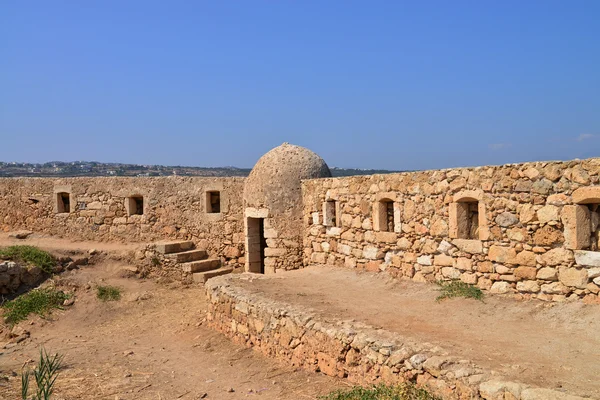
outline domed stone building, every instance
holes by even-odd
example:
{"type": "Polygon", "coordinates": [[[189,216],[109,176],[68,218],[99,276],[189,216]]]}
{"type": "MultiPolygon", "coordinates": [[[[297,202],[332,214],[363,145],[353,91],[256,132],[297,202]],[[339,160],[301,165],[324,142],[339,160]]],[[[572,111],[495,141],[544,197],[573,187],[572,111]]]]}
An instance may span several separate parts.
{"type": "Polygon", "coordinates": [[[331,177],[331,172],[323,159],[313,152],[303,147],[285,143],[268,152],[259,159],[245,182],[244,193],[244,216],[245,226],[246,272],[273,273],[277,269],[291,269],[301,267],[303,250],[302,237],[303,223],[302,210],[303,204],[302,199],[301,180],[331,177]]]}

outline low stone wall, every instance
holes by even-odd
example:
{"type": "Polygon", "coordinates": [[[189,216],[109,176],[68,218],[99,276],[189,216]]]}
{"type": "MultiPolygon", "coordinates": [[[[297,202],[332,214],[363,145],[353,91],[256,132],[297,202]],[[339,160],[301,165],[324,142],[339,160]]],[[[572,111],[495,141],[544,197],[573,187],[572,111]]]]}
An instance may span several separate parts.
{"type": "Polygon", "coordinates": [[[225,276],[210,279],[205,286],[209,302],[208,321],[211,326],[237,342],[253,348],[268,356],[308,370],[347,379],[353,383],[366,384],[381,382],[396,383],[410,381],[427,388],[444,399],[532,400],[549,399],[577,400],[582,398],[551,390],[531,387],[517,382],[498,381],[498,374],[493,371],[485,371],[470,361],[450,356],[440,347],[425,343],[418,343],[388,331],[354,321],[334,320],[322,320],[309,310],[272,300],[235,286],[236,279],[265,279],[258,276],[245,275],[225,276]]]}
{"type": "Polygon", "coordinates": [[[303,195],[305,228],[304,247],[304,264],[323,264],[374,271],[385,271],[396,277],[418,281],[458,279],[494,293],[511,293],[553,301],[581,299],[589,303],[600,303],[600,253],[599,248],[600,158],[567,162],[542,162],[496,166],[303,181],[303,195]],[[393,203],[393,208],[386,209],[387,205],[393,203]]]}
{"type": "Polygon", "coordinates": [[[17,292],[22,285],[30,286],[40,281],[43,277],[44,273],[40,268],[36,266],[26,267],[12,261],[0,261],[0,295],[11,294],[17,292]]]}
{"type": "Polygon", "coordinates": [[[127,177],[120,178],[90,177],[86,178],[0,178],[0,230],[11,231],[22,229],[77,240],[150,242],[167,239],[193,240],[199,248],[207,249],[210,253],[220,257],[237,258],[243,263],[244,235],[243,210],[243,194],[244,178],[148,177],[133,178],[127,177]],[[220,195],[220,207],[217,213],[207,209],[207,193],[217,191],[220,195]],[[131,211],[136,201],[129,202],[132,197],[143,198],[142,212],[139,216],[131,211]],[[68,200],[68,209],[61,209],[57,196],[63,192],[68,200]]]}

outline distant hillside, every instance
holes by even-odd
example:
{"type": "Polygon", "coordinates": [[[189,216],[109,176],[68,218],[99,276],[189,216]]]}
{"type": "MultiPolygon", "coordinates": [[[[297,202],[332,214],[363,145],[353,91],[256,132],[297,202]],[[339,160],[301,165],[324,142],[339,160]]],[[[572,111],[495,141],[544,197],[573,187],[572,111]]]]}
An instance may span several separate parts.
{"type": "MultiPolygon", "coordinates": [[[[250,173],[251,169],[247,168],[225,167],[191,167],[177,166],[143,165],[112,163],[89,162],[85,161],[65,162],[56,161],[41,164],[0,162],[0,177],[64,177],[105,176],[170,176],[174,175],[181,176],[220,177],[236,176],[245,177],[250,173]]],[[[338,168],[334,166],[331,170],[333,177],[392,173],[397,171],[338,168]]]]}

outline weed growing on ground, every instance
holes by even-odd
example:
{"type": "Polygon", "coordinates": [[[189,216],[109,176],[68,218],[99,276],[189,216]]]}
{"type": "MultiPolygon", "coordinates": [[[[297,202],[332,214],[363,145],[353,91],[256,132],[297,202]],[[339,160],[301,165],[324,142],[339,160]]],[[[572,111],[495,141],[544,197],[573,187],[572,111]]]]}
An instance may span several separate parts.
{"type": "Polygon", "coordinates": [[[117,287],[108,285],[98,285],[97,288],[97,298],[103,301],[118,301],[121,297],[121,289],[117,287]]]}
{"type": "Polygon", "coordinates": [[[44,289],[36,289],[22,295],[11,301],[5,302],[2,306],[5,310],[5,321],[10,324],[15,324],[27,318],[29,314],[34,313],[42,316],[49,312],[52,308],[61,308],[64,301],[71,296],[54,288],[46,288],[44,289]]]}
{"type": "Polygon", "coordinates": [[[63,356],[56,354],[54,356],[50,356],[42,347],[40,350],[40,358],[35,370],[25,370],[21,376],[21,395],[23,400],[49,400],[54,389],[54,385],[58,376],[60,368],[62,367],[63,356]],[[33,376],[37,387],[36,394],[30,399],[28,396],[31,376],[33,376]]]}
{"type": "Polygon", "coordinates": [[[442,400],[424,389],[418,388],[413,384],[407,383],[397,385],[386,385],[382,384],[366,388],[358,386],[348,390],[337,390],[325,396],[321,396],[320,399],[325,400],[442,400]]]}
{"type": "Polygon", "coordinates": [[[440,287],[441,294],[435,300],[439,302],[444,299],[458,297],[471,298],[479,300],[483,300],[483,293],[480,289],[473,285],[457,280],[453,280],[448,282],[440,281],[437,283],[440,287]]]}
{"type": "Polygon", "coordinates": [[[55,258],[49,253],[33,246],[21,245],[14,245],[0,250],[0,258],[23,262],[37,266],[47,273],[51,273],[53,268],[56,264],[55,258]]]}

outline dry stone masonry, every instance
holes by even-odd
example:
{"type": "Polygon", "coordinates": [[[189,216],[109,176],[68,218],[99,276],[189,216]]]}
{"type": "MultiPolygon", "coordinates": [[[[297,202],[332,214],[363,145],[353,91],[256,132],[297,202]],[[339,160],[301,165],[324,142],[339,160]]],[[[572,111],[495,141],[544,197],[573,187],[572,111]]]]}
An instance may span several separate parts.
{"type": "Polygon", "coordinates": [[[598,247],[600,188],[599,184],[600,158],[567,162],[543,162],[511,165],[328,179],[307,180],[303,184],[304,219],[306,224],[304,243],[304,264],[324,264],[386,272],[396,277],[420,282],[457,279],[497,294],[512,293],[552,301],[580,298],[589,303],[597,303],[600,290],[600,253],[598,247]],[[328,215],[327,208],[339,210],[335,222],[328,215]]]}
{"type": "MultiPolygon", "coordinates": [[[[397,278],[427,281],[458,279],[496,294],[516,294],[523,297],[554,301],[581,299],[588,303],[598,303],[600,291],[600,158],[566,162],[545,162],[340,178],[331,178],[326,162],[310,150],[285,143],[263,155],[248,178],[188,178],[184,177],[136,178],[0,178],[0,229],[7,231],[23,229],[79,240],[122,241],[148,243],[159,240],[189,240],[224,266],[244,266],[248,272],[269,273],[299,268],[311,264],[324,264],[386,272],[397,278]]],[[[137,258],[153,259],[152,248],[144,248],[137,258]]]]}
{"type": "Polygon", "coordinates": [[[429,388],[432,392],[448,400],[472,400],[476,399],[497,400],[583,400],[584,398],[554,390],[530,386],[519,382],[503,380],[498,372],[483,369],[471,361],[454,357],[441,347],[425,343],[417,343],[401,335],[352,320],[334,320],[319,318],[315,312],[248,291],[235,283],[239,280],[262,279],[249,274],[225,276],[209,280],[205,286],[209,302],[208,324],[237,342],[256,349],[266,355],[283,361],[291,365],[337,377],[346,378],[352,382],[365,385],[380,382],[396,383],[410,381],[429,388]]]}

